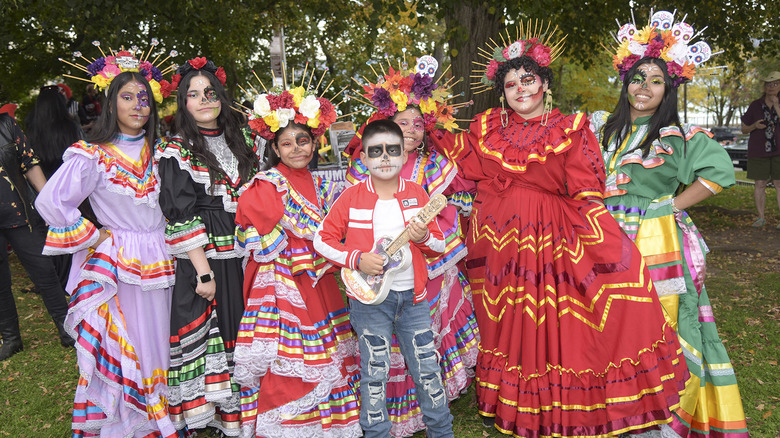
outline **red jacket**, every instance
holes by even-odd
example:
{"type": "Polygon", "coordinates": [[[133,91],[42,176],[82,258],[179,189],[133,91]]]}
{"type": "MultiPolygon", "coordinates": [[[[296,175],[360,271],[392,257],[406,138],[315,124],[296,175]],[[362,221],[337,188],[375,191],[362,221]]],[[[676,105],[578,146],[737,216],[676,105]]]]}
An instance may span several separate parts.
{"type": "MultiPolygon", "coordinates": [[[[357,270],[359,257],[362,252],[369,252],[374,245],[373,222],[373,213],[378,197],[369,178],[344,190],[332,207],[320,226],[314,240],[315,250],[336,265],[357,270]]],[[[427,267],[424,255],[434,256],[441,253],[446,248],[443,235],[436,221],[432,220],[428,225],[428,232],[421,243],[410,242],[414,280],[415,303],[426,299],[427,267]]],[[[399,187],[395,195],[407,226],[411,218],[428,203],[429,197],[423,188],[416,183],[399,178],[399,187]]]]}

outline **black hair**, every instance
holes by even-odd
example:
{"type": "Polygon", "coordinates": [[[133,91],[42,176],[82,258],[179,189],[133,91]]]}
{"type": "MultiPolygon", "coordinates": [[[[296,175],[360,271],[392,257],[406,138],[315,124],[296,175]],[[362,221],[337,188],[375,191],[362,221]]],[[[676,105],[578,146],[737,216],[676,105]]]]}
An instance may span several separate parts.
{"type": "MultiPolygon", "coordinates": [[[[632,128],[631,107],[628,97],[628,86],[641,65],[651,63],[659,67],[663,72],[665,88],[664,95],[658,107],[650,119],[647,136],[636,149],[641,149],[644,157],[648,155],[652,143],[660,137],[660,129],[674,124],[682,131],[681,125],[677,108],[677,90],[673,85],[672,80],[668,73],[666,62],[660,59],[651,57],[645,57],[636,62],[627,72],[624,78],[619,99],[615,109],[604,125],[601,142],[603,149],[607,149],[611,139],[618,145],[622,144],[630,133],[632,128]]],[[[687,141],[684,145],[684,155],[687,148],[687,141]]]]}
{"type": "Polygon", "coordinates": [[[121,132],[118,123],[116,108],[119,90],[131,81],[137,81],[145,86],[149,99],[150,114],[146,124],[142,127],[146,132],[146,137],[150,148],[154,147],[157,136],[156,128],[157,126],[157,115],[156,102],[151,88],[148,82],[140,73],[136,72],[127,71],[119,74],[111,81],[102,111],[86,140],[91,143],[107,143],[113,141],[121,132]]]}
{"type": "MultiPolygon", "coordinates": [[[[290,122],[287,126],[276,131],[271,147],[266,147],[266,161],[262,169],[263,170],[268,170],[276,166],[281,162],[281,158],[275,151],[273,146],[279,147],[278,146],[279,139],[283,132],[292,127],[296,127],[301,129],[308,133],[312,140],[315,141],[311,128],[308,125],[290,122]]],[[[315,147],[313,147],[313,153],[317,153],[315,147]]]]}
{"type": "Polygon", "coordinates": [[[517,58],[514,58],[501,64],[496,71],[494,79],[494,88],[500,95],[504,96],[504,82],[506,74],[510,71],[522,68],[527,72],[538,75],[542,81],[547,83],[548,87],[552,86],[553,75],[552,70],[548,67],[542,67],[534,60],[530,57],[525,55],[517,58]]]}
{"type": "Polygon", "coordinates": [[[241,128],[243,122],[240,115],[230,108],[231,102],[223,85],[212,73],[204,69],[199,70],[189,69],[181,79],[177,92],[177,101],[178,109],[172,125],[171,131],[181,137],[184,145],[188,146],[196,159],[207,166],[212,189],[218,173],[225,174],[213,153],[208,149],[206,141],[201,134],[194,118],[187,109],[187,97],[190,84],[193,78],[199,76],[205,77],[216,91],[217,96],[221,104],[221,111],[217,118],[217,126],[223,133],[228,147],[238,161],[238,171],[242,180],[246,181],[253,176],[253,172],[259,167],[259,161],[252,148],[248,147],[241,128]]]}
{"type": "MultiPolygon", "coordinates": [[[[424,131],[421,155],[427,155],[430,153],[430,149],[428,145],[428,134],[424,131]]],[[[417,110],[424,119],[424,116],[421,109],[416,105],[412,104],[408,104],[405,110],[413,109],[417,110]]],[[[389,119],[395,121],[396,116],[403,111],[398,111],[389,119]]],[[[402,131],[402,139],[403,137],[403,129],[402,131]]]]}
{"type": "Polygon", "coordinates": [[[388,134],[392,134],[398,136],[401,142],[403,148],[403,130],[395,122],[389,119],[382,119],[380,120],[376,120],[366,125],[363,131],[362,138],[362,143],[364,144],[371,137],[375,135],[387,133],[388,134]]]}
{"type": "Polygon", "coordinates": [[[62,155],[68,147],[82,138],[83,133],[79,124],[68,112],[66,99],[57,86],[48,86],[41,89],[33,109],[25,119],[25,131],[30,144],[40,159],[42,169],[47,179],[57,170],[62,163],[62,155]]]}

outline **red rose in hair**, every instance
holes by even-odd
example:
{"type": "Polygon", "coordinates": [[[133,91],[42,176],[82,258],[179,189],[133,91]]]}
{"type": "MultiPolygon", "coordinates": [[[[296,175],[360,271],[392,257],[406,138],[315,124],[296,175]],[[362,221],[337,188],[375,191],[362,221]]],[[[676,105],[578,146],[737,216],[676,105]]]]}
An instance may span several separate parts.
{"type": "Polygon", "coordinates": [[[197,57],[188,61],[191,66],[196,69],[200,69],[207,63],[207,59],[204,57],[197,57]]]}
{"type": "Polygon", "coordinates": [[[295,123],[304,125],[308,122],[308,118],[300,113],[296,111],[294,121],[295,123]]]}
{"type": "Polygon", "coordinates": [[[292,94],[285,90],[278,97],[278,102],[279,108],[295,108],[294,98],[292,94]]]}
{"type": "Polygon", "coordinates": [[[220,81],[223,86],[226,84],[226,75],[224,70],[221,66],[216,70],[215,74],[216,78],[220,81]]]}
{"type": "Polygon", "coordinates": [[[175,90],[175,88],[171,83],[164,79],[159,82],[160,84],[160,90],[163,97],[164,98],[165,98],[169,97],[171,93],[175,90]]]}
{"type": "Polygon", "coordinates": [[[324,98],[318,97],[317,99],[320,103],[320,126],[325,125],[329,126],[336,121],[337,115],[334,107],[331,102],[324,98]]]}

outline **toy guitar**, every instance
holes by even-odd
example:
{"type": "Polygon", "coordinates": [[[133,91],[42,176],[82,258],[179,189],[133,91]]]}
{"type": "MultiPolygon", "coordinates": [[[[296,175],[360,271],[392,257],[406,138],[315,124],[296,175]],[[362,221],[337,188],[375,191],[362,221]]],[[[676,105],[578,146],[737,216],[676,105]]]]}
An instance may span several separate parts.
{"type": "MultiPolygon", "coordinates": [[[[379,304],[384,301],[388,294],[394,278],[397,273],[406,269],[411,263],[410,257],[406,256],[405,252],[400,250],[410,240],[408,227],[394,239],[389,236],[380,237],[375,243],[370,252],[384,256],[383,274],[377,275],[368,275],[357,269],[342,268],[341,273],[342,280],[352,296],[365,304],[379,304]]],[[[426,225],[437,216],[440,211],[447,205],[446,197],[441,194],[436,194],[430,200],[415,216],[421,222],[426,225]]]]}

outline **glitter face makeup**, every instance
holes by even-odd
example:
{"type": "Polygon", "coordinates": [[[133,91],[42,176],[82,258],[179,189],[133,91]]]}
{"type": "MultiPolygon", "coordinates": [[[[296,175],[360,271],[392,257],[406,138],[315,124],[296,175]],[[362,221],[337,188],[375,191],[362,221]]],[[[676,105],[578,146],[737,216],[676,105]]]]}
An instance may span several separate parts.
{"type": "Polygon", "coordinates": [[[187,93],[186,102],[186,107],[189,114],[195,119],[197,126],[208,129],[218,129],[218,117],[221,112],[221,108],[222,104],[216,90],[207,77],[202,75],[198,75],[191,78],[187,93]]]}
{"type": "Polygon", "coordinates": [[[416,108],[411,107],[395,114],[392,119],[402,130],[404,137],[404,142],[403,146],[405,151],[410,152],[418,148],[423,143],[425,132],[425,127],[424,120],[420,111],[416,108]]]}
{"type": "Polygon", "coordinates": [[[301,169],[306,167],[311,160],[314,150],[314,143],[309,133],[305,130],[297,126],[290,124],[278,135],[277,144],[273,146],[274,150],[280,158],[282,163],[293,169],[301,169]]]}
{"type": "Polygon", "coordinates": [[[663,98],[666,89],[663,72],[660,67],[652,63],[647,63],[639,66],[636,73],[631,78],[627,90],[627,95],[630,106],[631,115],[633,121],[637,118],[651,115],[655,113],[663,98]]]}
{"type": "Polygon", "coordinates": [[[504,94],[507,102],[513,110],[525,119],[529,119],[541,116],[544,110],[544,94],[548,88],[548,84],[543,82],[539,76],[533,73],[524,70],[526,69],[522,68],[510,70],[504,78],[504,94]]]}
{"type": "Polygon", "coordinates": [[[151,111],[148,95],[145,85],[139,82],[129,82],[120,89],[117,95],[116,107],[117,117],[117,123],[121,133],[135,137],[141,133],[149,118],[151,111]]]}

